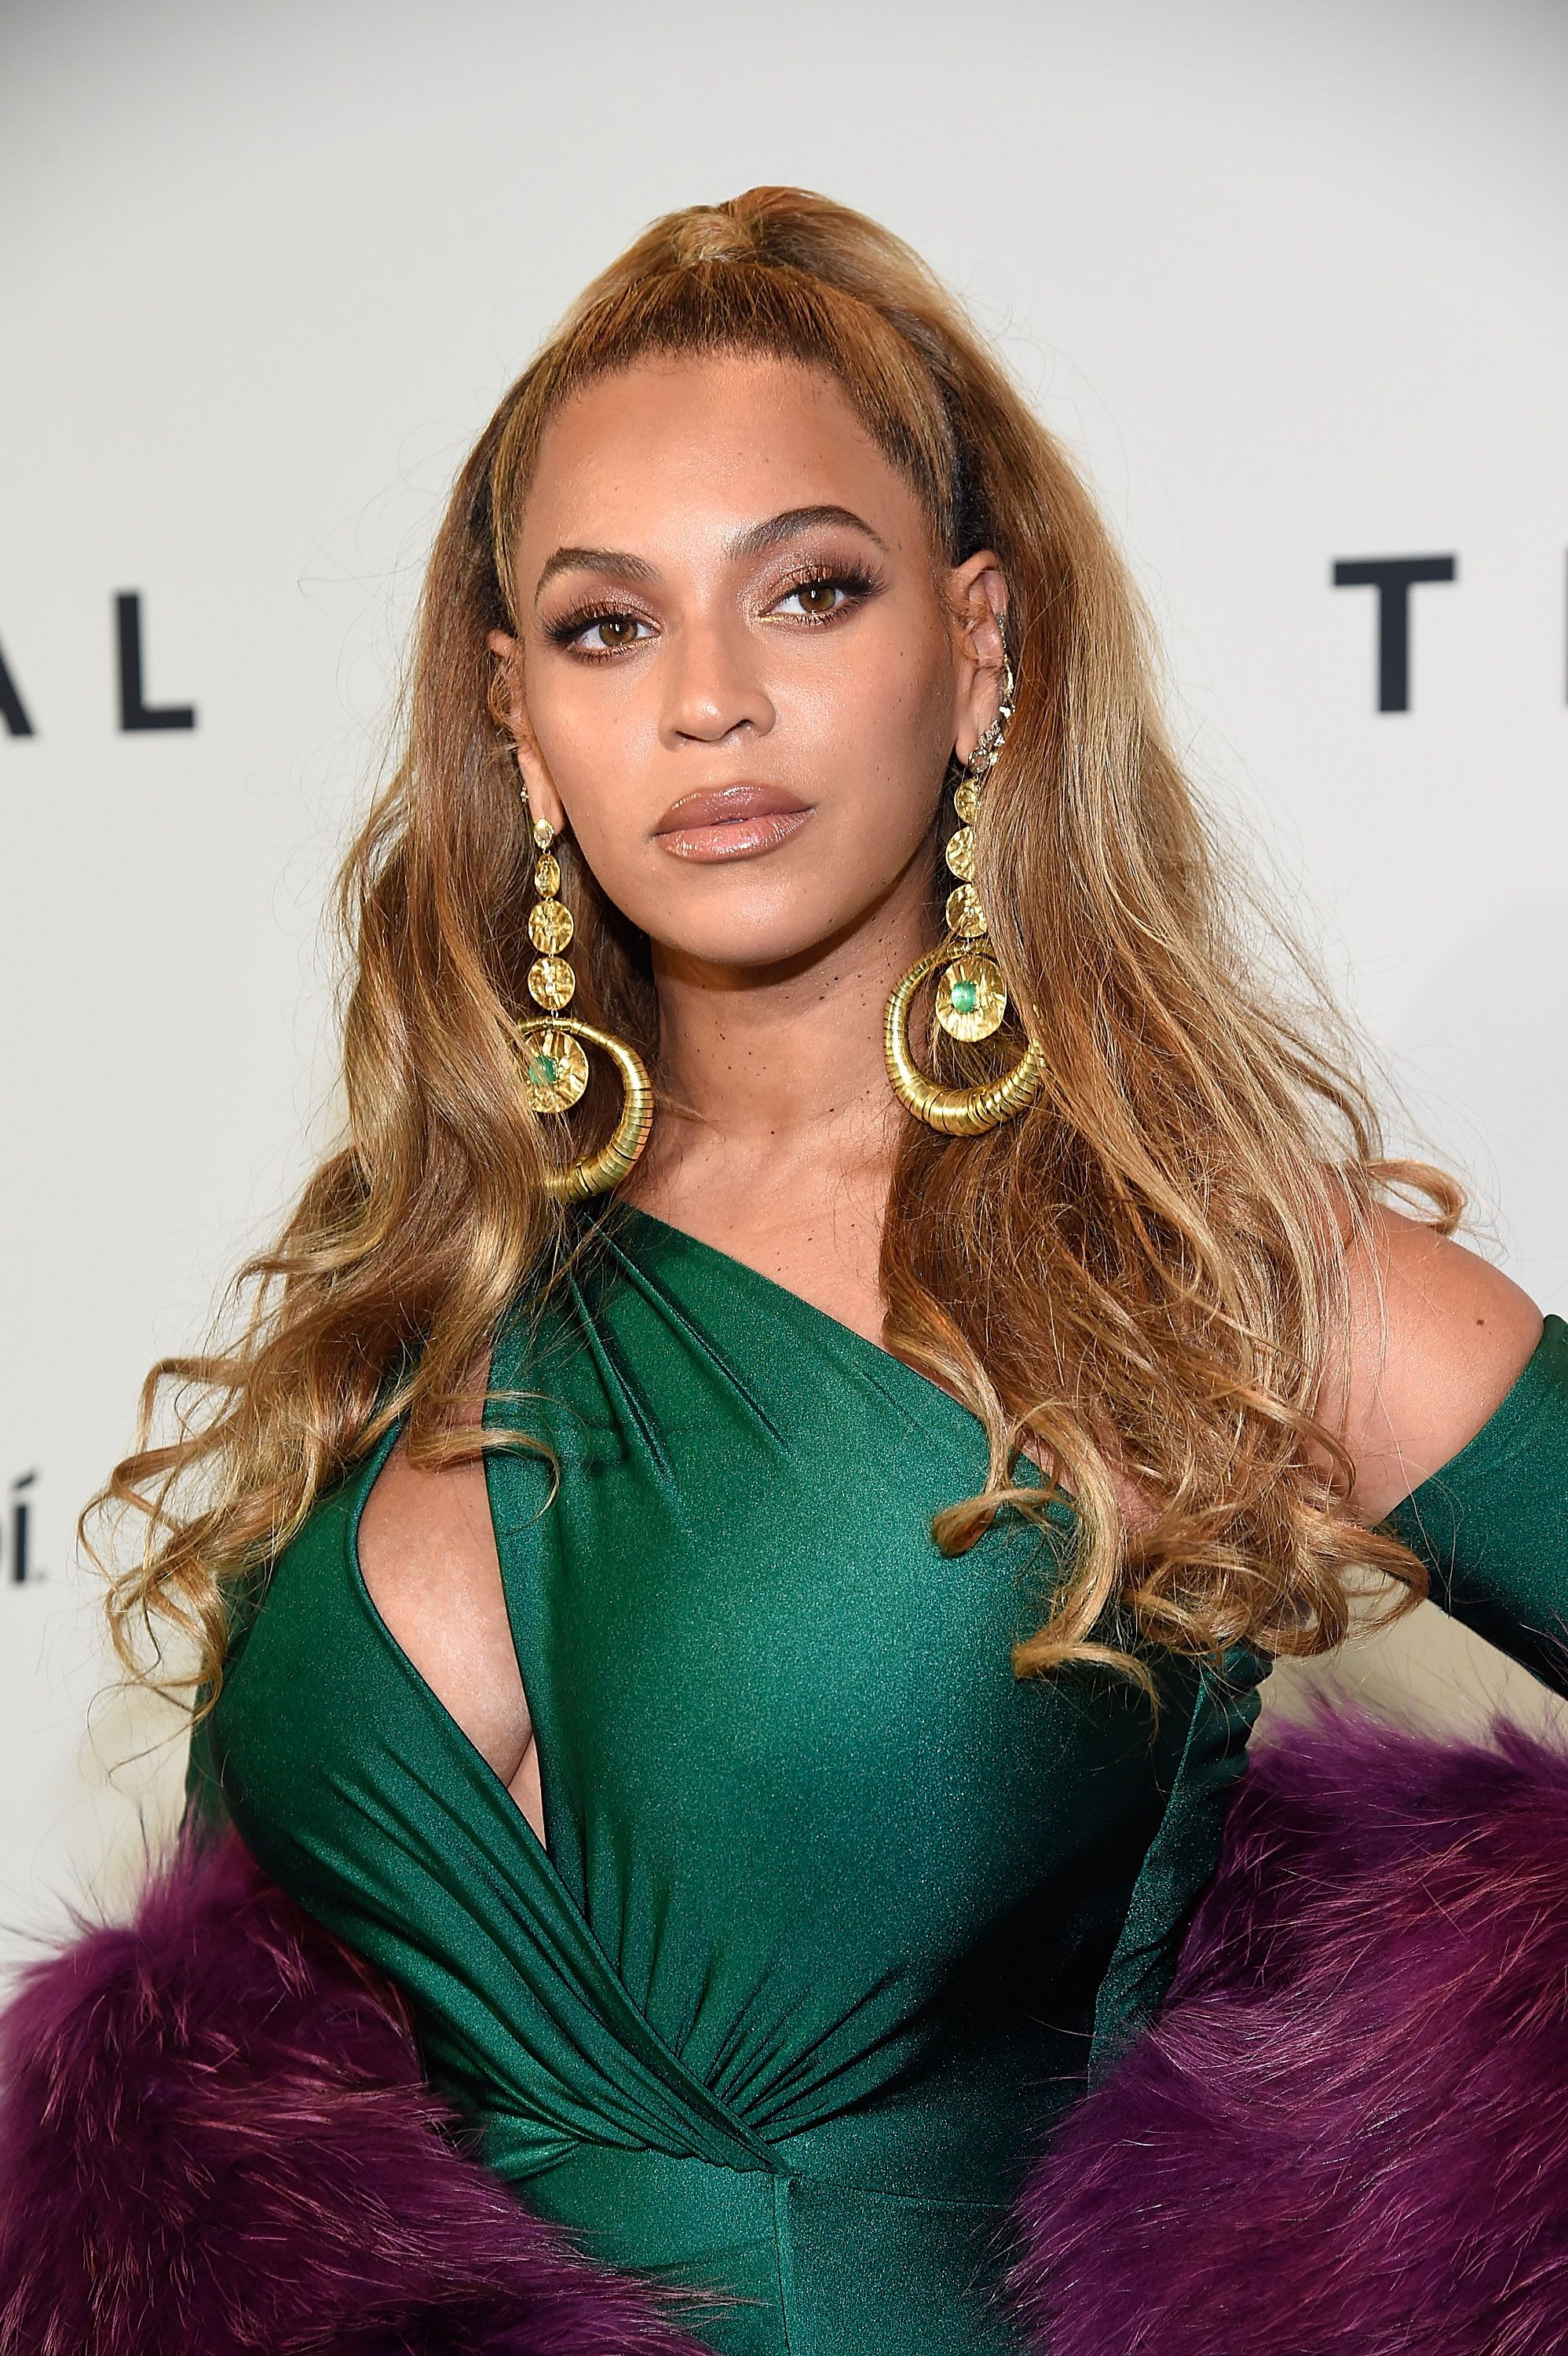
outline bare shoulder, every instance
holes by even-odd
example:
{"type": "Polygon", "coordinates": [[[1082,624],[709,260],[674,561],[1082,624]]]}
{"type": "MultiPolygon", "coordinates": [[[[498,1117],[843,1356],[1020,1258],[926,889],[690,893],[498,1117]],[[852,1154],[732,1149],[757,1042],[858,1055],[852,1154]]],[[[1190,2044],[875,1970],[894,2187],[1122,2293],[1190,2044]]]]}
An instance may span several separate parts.
{"type": "Polygon", "coordinates": [[[1476,1252],[1390,1206],[1379,1206],[1363,1233],[1346,1232],[1344,1245],[1349,1322],[1343,1371],[1317,1403],[1324,1419],[1341,1431],[1358,1469],[1352,1504],[1362,1517],[1374,1522],[1455,1455],[1478,1431],[1508,1393],[1538,1344],[1543,1324],[1541,1310],[1521,1287],[1476,1252]]]}

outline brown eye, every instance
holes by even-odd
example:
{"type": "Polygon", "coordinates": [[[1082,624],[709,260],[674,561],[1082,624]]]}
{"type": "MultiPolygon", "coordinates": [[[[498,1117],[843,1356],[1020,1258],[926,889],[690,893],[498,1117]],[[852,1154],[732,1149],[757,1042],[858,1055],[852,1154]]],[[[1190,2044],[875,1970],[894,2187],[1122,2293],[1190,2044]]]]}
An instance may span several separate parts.
{"type": "Polygon", "coordinates": [[[828,580],[818,580],[800,584],[794,594],[805,612],[817,617],[828,615],[836,609],[839,593],[837,584],[828,580]]]}
{"type": "Polygon", "coordinates": [[[556,642],[592,657],[618,651],[640,643],[648,626],[636,616],[611,611],[596,614],[590,619],[580,616],[552,626],[549,633],[556,642]]]}
{"type": "Polygon", "coordinates": [[[792,619],[820,623],[837,619],[875,592],[879,584],[874,578],[856,569],[847,569],[842,573],[808,577],[777,595],[766,611],[792,619]]]}

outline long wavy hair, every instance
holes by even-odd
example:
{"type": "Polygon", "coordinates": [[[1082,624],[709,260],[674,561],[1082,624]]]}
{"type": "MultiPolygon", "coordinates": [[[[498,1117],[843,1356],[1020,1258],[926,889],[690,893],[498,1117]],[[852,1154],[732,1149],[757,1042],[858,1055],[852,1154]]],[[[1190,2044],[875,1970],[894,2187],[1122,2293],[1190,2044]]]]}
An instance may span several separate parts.
{"type": "MultiPolygon", "coordinates": [[[[1102,1662],[1149,1684],[1150,1648],[1220,1659],[1243,1643],[1275,1655],[1332,1648],[1378,1572],[1392,1615],[1425,1590],[1418,1559],[1349,1514],[1353,1467],[1324,1398],[1343,1397],[1347,1250],[1396,1188],[1447,1234],[1466,1199],[1446,1173],[1384,1154],[1374,1102],[1345,1023],[1299,958],[1264,980],[1251,881],[1198,808],[1161,717],[1146,619],[1124,562],[1072,462],[944,289],[898,238],[854,211],[798,189],[760,188],[654,224],[589,290],[504,397],[458,477],[430,562],[406,693],[400,759],[347,856],[336,907],[349,955],[344,1033],[347,1130],[302,1193],[276,1243],[234,1277],[211,1348],[158,1361],[143,1387],[136,1446],[83,1512],[80,1535],[107,1579],[111,1628],[132,1673],[211,1706],[236,1587],[289,1542],[316,1498],[405,1415],[411,1459],[450,1462],[488,1445],[532,1445],[523,1429],[484,1433],[462,1407],[464,1378],[524,1287],[543,1292],[568,1249],[569,1218],[543,1191],[547,1157],[560,1150],[519,1087],[515,1030],[528,1000],[529,849],[486,634],[514,628],[512,551],[542,429],[566,398],[644,355],[754,349],[830,372],[879,445],[919,495],[937,553],[949,564],[990,546],[1008,588],[1016,710],[978,830],[976,883],[1014,1003],[1046,1046],[1046,1084],[1022,1114],[977,1139],[952,1140],[911,1120],[898,1150],[880,1258],[889,1344],[980,1419],[990,1445],[985,1487],[933,1525],[947,1553],[973,1545],[1003,1506],[1039,1519],[1058,1485],[1078,1518],[1069,1561],[1058,1566],[1019,1674],[1102,1662]],[[139,1558],[117,1570],[94,1553],[87,1531],[101,1511],[144,1518],[139,1558]],[[162,1633],[183,1636],[192,1674],[163,1678],[162,1633]],[[1047,1486],[1018,1481],[1026,1444],[1047,1486]]],[[[562,887],[576,914],[580,1012],[632,1040],[658,1080],[658,1010],[646,939],[609,904],[568,840],[562,887]]],[[[1019,1050],[1012,1025],[998,1039],[961,1047],[936,1033],[944,1077],[992,1077],[1019,1050]]],[[[578,1152],[611,1108],[592,1094],[571,1119],[578,1152]]],[[[931,852],[932,939],[940,937],[940,855],[931,852]]]]}

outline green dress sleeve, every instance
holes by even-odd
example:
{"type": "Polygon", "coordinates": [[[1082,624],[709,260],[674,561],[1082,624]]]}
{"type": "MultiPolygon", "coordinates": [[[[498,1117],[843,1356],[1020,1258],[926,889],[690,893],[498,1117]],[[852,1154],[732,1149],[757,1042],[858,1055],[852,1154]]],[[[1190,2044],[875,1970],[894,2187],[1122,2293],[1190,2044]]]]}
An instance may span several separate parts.
{"type": "MultiPolygon", "coordinates": [[[[212,1718],[208,1716],[192,1729],[185,1783],[185,1797],[181,1826],[182,1832],[217,1836],[230,1822],[211,1741],[212,1718]]],[[[206,1687],[198,1693],[197,1707],[205,1697],[206,1687]]]]}
{"type": "MultiPolygon", "coordinates": [[[[182,1833],[219,1834],[233,1822],[224,1791],[214,1713],[209,1712],[193,1729],[189,1741],[181,1825],[182,1833]]],[[[228,1626],[224,1660],[226,1676],[237,1665],[264,1598],[272,1566],[265,1564],[240,1574],[227,1593],[228,1626]]],[[[195,1707],[201,1709],[210,1690],[209,1682],[197,1687],[195,1707]]]]}
{"type": "Polygon", "coordinates": [[[1398,1505],[1380,1526],[1409,1546],[1428,1567],[1433,1601],[1560,1693],[1568,1693],[1568,1325],[1560,1315],[1547,1314],[1539,1344],[1506,1397],[1470,1442],[1398,1505]]]}

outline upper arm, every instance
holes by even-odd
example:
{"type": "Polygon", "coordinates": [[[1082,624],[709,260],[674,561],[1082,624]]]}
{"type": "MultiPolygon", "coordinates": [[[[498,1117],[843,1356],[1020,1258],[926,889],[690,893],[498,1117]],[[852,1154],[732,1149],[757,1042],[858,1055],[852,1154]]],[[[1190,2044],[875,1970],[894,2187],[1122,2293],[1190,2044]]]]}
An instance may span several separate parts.
{"type": "Polygon", "coordinates": [[[1342,1436],[1357,1470],[1350,1502],[1360,1519],[1375,1523],[1471,1440],[1501,1402],[1537,1346],[1542,1329],[1542,1313],[1520,1286],[1475,1253],[1402,1213],[1381,1205],[1372,1215],[1369,1232],[1346,1242],[1347,1345],[1341,1376],[1320,1395],[1317,1413],[1342,1436]]]}

